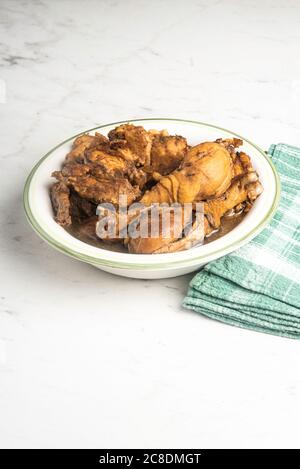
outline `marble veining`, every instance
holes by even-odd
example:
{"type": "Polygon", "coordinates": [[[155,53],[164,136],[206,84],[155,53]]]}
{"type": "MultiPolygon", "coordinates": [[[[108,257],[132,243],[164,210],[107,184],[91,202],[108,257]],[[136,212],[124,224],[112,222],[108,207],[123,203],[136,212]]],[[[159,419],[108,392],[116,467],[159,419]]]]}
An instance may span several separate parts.
{"type": "Polygon", "coordinates": [[[300,387],[299,365],[300,343],[233,328],[208,320],[180,307],[191,276],[154,281],[134,280],[112,276],[59,254],[37,237],[26,222],[22,206],[23,185],[31,168],[46,151],[69,136],[98,124],[139,117],[175,117],[201,120],[232,129],[267,149],[271,143],[285,142],[300,146],[300,4],[298,0],[230,0],[226,1],[134,0],[74,0],[0,0],[0,90],[7,90],[0,97],[1,232],[0,369],[0,447],[124,447],[294,447],[299,447],[300,387]]]}

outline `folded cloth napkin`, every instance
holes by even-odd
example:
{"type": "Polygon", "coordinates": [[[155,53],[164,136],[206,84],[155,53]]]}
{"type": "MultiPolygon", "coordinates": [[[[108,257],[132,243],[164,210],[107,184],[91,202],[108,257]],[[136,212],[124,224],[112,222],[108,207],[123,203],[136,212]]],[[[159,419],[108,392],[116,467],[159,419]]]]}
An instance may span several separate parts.
{"type": "Polygon", "coordinates": [[[269,153],[280,175],[282,188],[281,199],[278,210],[270,223],[258,236],[245,246],[230,254],[206,265],[192,280],[186,297],[183,303],[184,307],[226,323],[240,327],[277,335],[300,339],[300,194],[300,149],[283,144],[271,145],[269,153]]]}

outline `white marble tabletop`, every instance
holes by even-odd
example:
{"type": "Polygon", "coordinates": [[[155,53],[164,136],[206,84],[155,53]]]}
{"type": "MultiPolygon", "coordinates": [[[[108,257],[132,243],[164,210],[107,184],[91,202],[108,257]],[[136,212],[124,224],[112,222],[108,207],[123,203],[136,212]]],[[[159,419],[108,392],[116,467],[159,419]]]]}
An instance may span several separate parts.
{"type": "Polygon", "coordinates": [[[177,0],[73,0],[0,0],[0,107],[1,177],[0,396],[0,447],[31,448],[88,447],[109,448],[299,447],[300,387],[300,342],[233,328],[182,309],[181,303],[191,276],[155,281],[132,280],[109,275],[58,253],[39,239],[25,221],[21,198],[25,179],[34,163],[50,148],[70,135],[98,124],[132,118],[158,116],[197,119],[226,127],[248,137],[266,149],[272,143],[284,142],[300,146],[300,4],[298,0],[231,0],[219,1],[199,0],[184,2],[177,0]]]}

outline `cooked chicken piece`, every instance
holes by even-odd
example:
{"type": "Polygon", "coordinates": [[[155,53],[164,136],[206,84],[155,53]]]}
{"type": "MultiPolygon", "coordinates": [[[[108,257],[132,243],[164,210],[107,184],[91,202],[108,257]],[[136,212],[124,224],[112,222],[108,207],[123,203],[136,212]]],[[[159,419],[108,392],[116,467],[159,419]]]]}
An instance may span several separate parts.
{"type": "MultiPolygon", "coordinates": [[[[194,222],[186,235],[182,237],[184,226],[183,218],[179,219],[174,217],[170,217],[171,227],[171,236],[166,237],[164,232],[161,228],[159,237],[153,238],[139,237],[135,238],[131,238],[127,241],[129,252],[134,253],[146,254],[153,253],[153,254],[174,252],[188,249],[200,243],[207,236],[215,230],[220,228],[221,222],[221,218],[227,211],[240,204],[246,201],[252,203],[262,192],[262,187],[255,172],[251,172],[239,179],[234,181],[230,187],[223,196],[208,201],[204,203],[204,217],[198,217],[194,222]]],[[[149,211],[152,207],[148,207],[149,211]]],[[[161,216],[164,216],[163,211],[161,216]]]]}
{"type": "Polygon", "coordinates": [[[56,178],[58,180],[64,181],[66,177],[73,176],[75,177],[88,175],[90,171],[90,167],[88,164],[72,162],[67,162],[69,163],[64,164],[61,171],[56,171],[52,173],[52,176],[56,178]]]}
{"type": "Polygon", "coordinates": [[[150,157],[152,141],[152,137],[143,127],[139,126],[135,126],[131,124],[124,124],[117,127],[108,133],[109,140],[113,142],[116,141],[120,144],[120,141],[125,140],[128,146],[127,152],[130,151],[135,155],[135,160],[136,164],[141,166],[144,165],[149,166],[150,162],[150,157]]]}
{"type": "Polygon", "coordinates": [[[66,184],[61,181],[59,181],[51,186],[50,192],[51,200],[55,216],[55,221],[59,224],[63,226],[67,226],[71,225],[72,219],[71,221],[71,216],[70,212],[71,208],[70,201],[70,191],[66,184]]]}
{"type": "Polygon", "coordinates": [[[229,186],[234,175],[232,158],[226,149],[222,145],[215,143],[207,142],[196,146],[190,149],[182,161],[181,166],[171,174],[160,179],[158,183],[149,191],[145,193],[141,200],[144,205],[148,206],[154,203],[165,203],[170,204],[177,202],[181,204],[200,201],[212,197],[217,197],[223,194],[229,186]]]}
{"type": "Polygon", "coordinates": [[[75,161],[79,162],[83,161],[85,151],[94,147],[101,145],[108,145],[108,139],[104,136],[98,133],[97,132],[94,136],[87,134],[82,135],[78,137],[74,140],[73,145],[71,150],[66,157],[66,161],[75,161]]]}
{"type": "Polygon", "coordinates": [[[140,203],[146,206],[150,206],[154,204],[166,204],[170,205],[174,203],[184,204],[187,203],[195,203],[213,196],[217,197],[224,193],[229,186],[233,175],[233,164],[231,156],[224,147],[216,143],[204,143],[190,149],[184,158],[179,169],[167,176],[161,178],[158,183],[141,198],[140,203]]]}
{"type": "Polygon", "coordinates": [[[124,158],[124,155],[116,150],[111,149],[111,148],[103,150],[96,148],[86,152],[85,159],[87,163],[92,163],[94,169],[91,169],[91,173],[97,177],[102,174],[113,178],[115,177],[119,178],[123,177],[127,177],[133,185],[137,185],[141,188],[143,188],[148,178],[145,172],[140,168],[136,168],[132,160],[124,158]]]}
{"type": "Polygon", "coordinates": [[[124,159],[123,157],[114,152],[110,150],[100,150],[96,148],[86,152],[85,159],[87,163],[91,163],[101,171],[105,174],[109,175],[119,177],[123,175],[129,175],[134,167],[133,163],[124,159]]]}
{"type": "MultiPolygon", "coordinates": [[[[182,209],[178,212],[171,207],[159,207],[157,213],[159,220],[159,232],[157,236],[147,237],[129,237],[126,241],[129,253],[140,254],[152,254],[160,252],[168,252],[181,251],[181,245],[183,249],[188,249],[187,246],[191,247],[195,244],[200,242],[200,238],[204,238],[204,233],[200,223],[200,219],[196,221],[192,224],[192,206],[189,210],[186,206],[186,213],[182,209]],[[181,236],[186,228],[185,236],[181,236]],[[189,229],[187,229],[187,224],[189,224],[189,229]]],[[[148,223],[148,231],[150,236],[151,228],[151,211],[153,207],[147,207],[143,213],[138,215],[137,218],[132,220],[131,224],[139,224],[142,215],[146,218],[145,222],[148,223]]]]}
{"type": "Polygon", "coordinates": [[[109,203],[118,204],[119,196],[123,195],[127,197],[127,203],[131,205],[140,195],[140,191],[139,187],[143,187],[147,180],[147,176],[142,169],[137,169],[132,162],[127,161],[106,145],[106,150],[100,150],[98,145],[95,149],[86,150],[84,158],[86,163],[73,160],[68,160],[63,166],[61,171],[55,171],[52,175],[62,184],[55,186],[55,199],[64,200],[64,207],[68,208],[68,218],[64,219],[67,215],[58,208],[59,203],[53,204],[58,223],[68,226],[73,220],[83,219],[96,213],[94,204],[103,203],[109,203]],[[71,194],[77,193],[77,198],[75,201],[75,195],[70,196],[70,188],[72,189],[71,194]]]}
{"type": "Polygon", "coordinates": [[[258,180],[258,176],[255,172],[251,172],[234,181],[228,190],[222,197],[208,201],[204,203],[204,212],[210,226],[207,230],[206,234],[220,227],[221,223],[221,219],[224,214],[233,208],[248,200],[252,204],[257,197],[262,193],[263,189],[261,184],[258,180]]]}
{"type": "MultiPolygon", "coordinates": [[[[153,237],[129,237],[126,241],[127,248],[130,253],[139,254],[153,254],[174,252],[188,249],[202,242],[204,238],[204,229],[203,227],[204,217],[197,217],[188,227],[185,225],[186,221],[186,214],[184,217],[182,210],[182,215],[178,217],[174,212],[170,212],[168,208],[161,208],[159,213],[160,225],[160,231],[159,236],[153,237]],[[166,221],[166,217],[169,220],[170,224],[169,232],[163,229],[163,225],[166,221]]],[[[132,221],[132,223],[137,223],[137,219],[132,221]]],[[[149,233],[150,231],[150,218],[149,220],[149,233]]],[[[151,207],[146,208],[150,211],[151,207]]],[[[189,213],[187,217],[189,219],[189,213]]]]}
{"type": "Polygon", "coordinates": [[[222,139],[220,138],[216,140],[216,142],[225,147],[232,157],[234,161],[237,153],[236,150],[236,149],[243,145],[243,140],[242,140],[238,138],[234,138],[222,139]]]}
{"type": "Polygon", "coordinates": [[[185,235],[177,239],[173,239],[170,243],[161,247],[157,243],[156,250],[152,252],[155,254],[168,253],[177,252],[190,249],[195,246],[203,242],[203,228],[199,221],[197,222],[195,221],[191,227],[191,228],[187,235],[185,235]]]}
{"type": "Polygon", "coordinates": [[[116,157],[111,161],[106,161],[103,165],[99,164],[95,165],[91,167],[90,174],[94,176],[97,179],[107,178],[108,177],[112,179],[127,179],[134,186],[138,186],[141,190],[147,181],[147,174],[141,169],[137,169],[134,165],[133,167],[122,165],[120,159],[118,162],[116,157]]]}
{"type": "Polygon", "coordinates": [[[237,152],[235,157],[233,170],[234,168],[234,176],[235,178],[250,172],[254,172],[254,167],[253,169],[252,163],[249,156],[243,152],[237,152]]]}
{"type": "Polygon", "coordinates": [[[134,167],[129,177],[130,182],[134,185],[136,185],[142,190],[145,186],[148,180],[147,174],[146,174],[142,168],[138,168],[134,167]]]}
{"type": "Polygon", "coordinates": [[[114,140],[110,141],[110,147],[109,145],[110,150],[121,156],[127,161],[132,163],[138,167],[142,166],[141,165],[139,156],[134,152],[126,140],[118,139],[120,140],[114,140]]]}
{"type": "Polygon", "coordinates": [[[141,126],[135,126],[131,124],[124,124],[109,132],[108,136],[113,145],[123,154],[126,159],[133,159],[132,155],[136,155],[134,160],[136,164],[144,167],[148,173],[155,171],[163,175],[167,174],[178,167],[186,152],[187,148],[187,143],[185,138],[178,136],[169,136],[167,131],[157,131],[153,130],[147,131],[141,126]]]}
{"type": "Polygon", "coordinates": [[[239,160],[240,160],[243,167],[246,172],[254,172],[254,169],[250,158],[247,154],[243,152],[239,152],[238,155],[239,160]]]}
{"type": "Polygon", "coordinates": [[[163,176],[168,174],[178,168],[185,155],[187,151],[188,147],[186,139],[180,136],[167,136],[159,134],[153,137],[150,158],[150,166],[144,169],[149,173],[156,172],[163,176]]]}
{"type": "Polygon", "coordinates": [[[128,180],[124,178],[116,178],[102,177],[97,179],[92,176],[89,175],[76,177],[71,176],[65,179],[66,184],[74,189],[82,198],[87,199],[96,204],[105,203],[111,203],[118,207],[119,203],[119,196],[126,196],[126,200],[128,205],[132,204],[140,195],[140,191],[138,186],[132,186],[128,180]]]}
{"type": "MultiPolygon", "coordinates": [[[[214,231],[220,228],[222,216],[249,210],[262,189],[248,155],[238,149],[244,143],[239,138],[219,139],[214,142],[206,142],[191,148],[183,137],[169,135],[167,131],[146,130],[142,127],[124,123],[111,131],[107,138],[100,134],[91,135],[85,134],[76,138],[61,170],[53,173],[58,182],[51,187],[51,199],[55,214],[55,220],[63,226],[69,226],[74,220],[79,226],[86,226],[89,233],[95,229],[97,204],[112,203],[117,209],[121,195],[126,197],[128,206],[138,200],[146,207],[137,211],[124,221],[120,214],[117,218],[117,235],[114,241],[121,241],[118,237],[125,227],[140,223],[142,215],[151,212],[155,204],[190,204],[190,215],[194,217],[187,222],[185,218],[176,216],[170,207],[159,207],[160,230],[157,237],[129,236],[125,242],[130,253],[152,253],[175,252],[192,247],[214,231]],[[192,211],[198,202],[203,202],[204,215],[200,218],[192,211]],[[171,233],[164,233],[164,225],[167,211],[170,215],[171,233]]],[[[107,215],[105,209],[100,217],[107,215]]]]}

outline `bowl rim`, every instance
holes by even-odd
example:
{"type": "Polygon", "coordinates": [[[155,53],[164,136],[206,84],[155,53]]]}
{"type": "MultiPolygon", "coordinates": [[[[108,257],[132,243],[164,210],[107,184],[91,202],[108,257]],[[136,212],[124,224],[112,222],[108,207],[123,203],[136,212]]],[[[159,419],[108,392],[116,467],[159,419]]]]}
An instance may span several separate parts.
{"type": "Polygon", "coordinates": [[[225,128],[215,125],[196,120],[162,117],[153,117],[149,118],[137,118],[108,123],[91,128],[80,132],[58,144],[47,152],[34,166],[30,172],[26,180],[23,193],[23,205],[26,217],[29,223],[34,230],[40,237],[57,250],[75,259],[100,267],[110,267],[121,269],[154,270],[165,269],[179,267],[185,267],[203,264],[229,253],[237,249],[248,242],[261,232],[273,216],[278,206],[280,200],[281,188],[280,179],[274,164],[265,151],[248,139],[225,128]],[[197,254],[190,259],[175,260],[158,263],[127,262],[103,259],[79,252],[58,241],[47,233],[42,227],[32,212],[29,200],[29,193],[32,180],[39,167],[48,157],[60,147],[67,143],[72,141],[78,136],[111,126],[115,126],[127,123],[138,122],[150,122],[152,121],[169,121],[200,125],[212,128],[229,133],[253,146],[268,163],[273,173],[275,185],[275,191],[274,198],[269,210],[263,219],[252,229],[245,235],[227,246],[217,249],[210,254],[197,254]]]}

